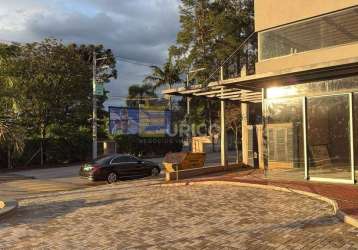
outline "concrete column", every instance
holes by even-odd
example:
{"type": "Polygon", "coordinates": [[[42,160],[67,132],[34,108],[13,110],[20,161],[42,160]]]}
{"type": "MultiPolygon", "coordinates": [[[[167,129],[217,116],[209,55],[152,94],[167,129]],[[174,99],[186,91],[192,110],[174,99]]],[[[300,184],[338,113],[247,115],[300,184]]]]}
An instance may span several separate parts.
{"type": "MultiPolygon", "coordinates": [[[[225,123],[225,100],[223,99],[221,99],[221,112],[220,116],[221,120],[221,158],[221,164],[222,166],[226,166],[228,165],[227,154],[227,137],[225,123]]],[[[223,78],[223,67],[221,67],[221,72],[220,77],[222,82],[223,78]]],[[[223,87],[221,90],[221,94],[223,94],[223,87]]]]}
{"type": "Polygon", "coordinates": [[[242,160],[244,165],[248,165],[248,124],[248,104],[246,103],[241,103],[241,107],[242,123],[242,155],[243,159],[242,160]]]}
{"type": "Polygon", "coordinates": [[[268,147],[267,122],[266,103],[265,104],[266,97],[266,93],[267,91],[264,87],[262,90],[262,142],[263,166],[265,175],[269,174],[268,173],[268,147]]]}
{"type": "Polygon", "coordinates": [[[225,101],[223,100],[221,100],[221,112],[220,116],[221,120],[221,157],[221,165],[223,166],[227,166],[228,162],[227,161],[227,137],[225,123],[225,101]]]}
{"type": "Polygon", "coordinates": [[[263,129],[263,125],[256,125],[256,131],[258,142],[258,150],[259,164],[259,168],[264,169],[265,169],[264,152],[264,140],[263,135],[264,137],[263,129]]]}

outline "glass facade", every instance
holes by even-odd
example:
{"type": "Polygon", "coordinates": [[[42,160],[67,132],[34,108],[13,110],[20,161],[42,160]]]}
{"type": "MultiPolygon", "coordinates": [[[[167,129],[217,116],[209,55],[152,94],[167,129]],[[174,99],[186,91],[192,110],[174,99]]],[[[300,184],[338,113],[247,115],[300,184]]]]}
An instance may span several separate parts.
{"type": "Polygon", "coordinates": [[[358,42],[358,7],[354,7],[352,8],[333,13],[288,25],[259,33],[259,52],[260,60],[262,60],[304,52],[334,46],[351,43],[358,42]]]}
{"type": "Polygon", "coordinates": [[[357,166],[355,169],[355,174],[356,180],[358,180],[358,94],[357,92],[353,94],[353,109],[354,113],[353,120],[354,127],[353,125],[354,142],[354,162],[355,166],[357,166]]]}
{"type": "Polygon", "coordinates": [[[307,100],[307,133],[308,161],[309,175],[312,177],[324,178],[351,179],[351,167],[350,144],[350,125],[349,102],[349,94],[344,94],[342,95],[338,95],[318,97],[309,97],[307,100]]]}
{"type": "Polygon", "coordinates": [[[288,99],[284,98],[282,99],[270,99],[265,101],[266,109],[266,117],[268,145],[268,161],[269,167],[271,166],[278,165],[283,168],[297,168],[303,170],[303,152],[302,141],[303,137],[302,124],[302,102],[300,98],[290,98],[288,99]]]}
{"type": "Polygon", "coordinates": [[[344,78],[334,79],[323,81],[310,82],[302,84],[293,85],[284,87],[280,87],[268,88],[266,95],[267,99],[274,99],[281,98],[311,96],[326,95],[336,93],[358,92],[358,76],[348,77],[344,78]]]}
{"type": "Polygon", "coordinates": [[[266,156],[268,164],[268,169],[283,169],[290,170],[290,176],[294,176],[301,180],[306,175],[310,178],[352,181],[352,157],[354,156],[355,165],[358,165],[358,76],[344,78],[324,81],[311,82],[284,87],[270,88],[266,90],[266,98],[264,102],[264,115],[267,152],[266,156]],[[352,156],[353,145],[355,150],[352,156]],[[306,153],[305,150],[305,138],[306,140],[306,153]]]}

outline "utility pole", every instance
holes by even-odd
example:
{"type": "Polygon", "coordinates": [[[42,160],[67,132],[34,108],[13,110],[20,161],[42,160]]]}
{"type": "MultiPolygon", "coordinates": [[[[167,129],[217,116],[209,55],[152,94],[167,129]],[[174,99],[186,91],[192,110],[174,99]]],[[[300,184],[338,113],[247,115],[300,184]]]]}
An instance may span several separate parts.
{"type": "Polygon", "coordinates": [[[94,49],[93,54],[93,95],[92,102],[93,106],[92,132],[92,138],[93,142],[92,149],[92,159],[96,159],[97,157],[97,106],[96,87],[96,61],[97,63],[96,57],[96,53],[94,49]]]}
{"type": "MultiPolygon", "coordinates": [[[[192,149],[191,144],[191,124],[189,120],[190,116],[190,97],[186,97],[187,107],[187,117],[186,115],[187,123],[188,127],[189,125],[189,130],[187,136],[189,151],[193,150],[192,149]]],[[[186,86],[188,89],[189,85],[189,73],[188,71],[187,78],[186,86]]]]}

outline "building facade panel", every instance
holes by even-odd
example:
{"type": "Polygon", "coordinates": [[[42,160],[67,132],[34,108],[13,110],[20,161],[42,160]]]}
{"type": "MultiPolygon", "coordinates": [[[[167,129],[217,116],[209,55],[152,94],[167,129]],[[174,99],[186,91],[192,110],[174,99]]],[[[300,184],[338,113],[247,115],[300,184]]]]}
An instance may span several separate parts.
{"type": "Polygon", "coordinates": [[[358,43],[357,43],[333,47],[296,54],[288,56],[280,57],[272,59],[261,61],[256,64],[256,74],[264,73],[282,71],[293,69],[308,67],[311,69],[317,68],[321,68],[331,66],[337,64],[344,64],[344,62],[349,63],[358,58],[358,43]]]}
{"type": "Polygon", "coordinates": [[[259,43],[259,55],[258,62],[256,66],[256,74],[265,73],[310,66],[319,68],[328,66],[327,63],[331,64],[336,61],[340,61],[339,64],[344,64],[346,59],[348,64],[350,59],[358,57],[358,6],[354,6],[349,8],[302,21],[289,24],[276,28],[258,33],[259,43]]]}
{"type": "Polygon", "coordinates": [[[358,5],[358,0],[285,0],[287,1],[279,0],[255,0],[255,30],[260,31],[268,29],[289,23],[308,18],[339,10],[357,5],[358,5]]]}

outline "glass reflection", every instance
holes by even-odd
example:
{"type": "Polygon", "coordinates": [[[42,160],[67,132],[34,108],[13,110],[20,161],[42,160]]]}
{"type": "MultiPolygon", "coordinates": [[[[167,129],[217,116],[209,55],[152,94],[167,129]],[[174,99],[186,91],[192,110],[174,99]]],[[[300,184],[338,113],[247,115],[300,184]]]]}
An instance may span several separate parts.
{"type": "Polygon", "coordinates": [[[354,93],[353,96],[353,112],[354,130],[354,152],[355,170],[355,179],[358,180],[358,141],[358,93],[354,93]]]}
{"type": "Polygon", "coordinates": [[[288,174],[287,178],[294,178],[303,179],[304,173],[303,142],[302,117],[302,98],[291,98],[289,99],[265,100],[266,118],[265,116],[266,128],[268,156],[268,165],[269,169],[289,169],[290,171],[284,173],[288,174]]]}
{"type": "Polygon", "coordinates": [[[310,96],[319,94],[323,94],[330,93],[338,91],[351,91],[358,90],[358,76],[353,76],[355,77],[350,77],[330,80],[313,82],[282,87],[278,87],[272,88],[267,89],[267,98],[271,99],[280,97],[301,96],[310,96]]]}
{"type": "Polygon", "coordinates": [[[351,179],[350,148],[349,111],[349,95],[333,95],[335,96],[313,97],[307,99],[307,135],[308,157],[309,171],[310,177],[330,178],[341,179],[351,179]]]}

